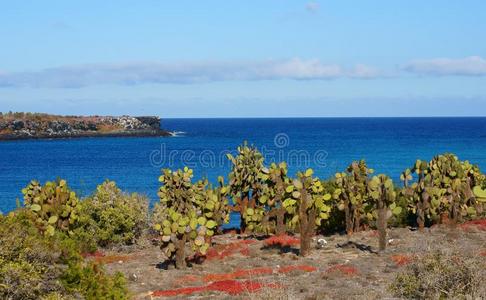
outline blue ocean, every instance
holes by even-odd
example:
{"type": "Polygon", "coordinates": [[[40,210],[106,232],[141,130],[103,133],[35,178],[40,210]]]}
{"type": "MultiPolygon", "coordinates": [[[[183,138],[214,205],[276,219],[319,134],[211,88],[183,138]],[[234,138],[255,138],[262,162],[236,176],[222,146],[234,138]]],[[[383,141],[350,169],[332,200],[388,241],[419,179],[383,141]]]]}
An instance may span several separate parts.
{"type": "Polygon", "coordinates": [[[0,142],[0,210],[5,213],[15,208],[17,198],[22,199],[21,189],[33,178],[42,182],[60,177],[66,179],[71,187],[81,196],[89,195],[95,187],[106,179],[114,180],[123,190],[146,194],[153,202],[157,201],[158,179],[162,168],[180,168],[186,165],[194,169],[196,179],[205,177],[214,182],[219,174],[226,177],[230,167],[225,154],[234,152],[237,146],[245,141],[258,147],[268,162],[287,161],[291,173],[311,167],[319,177],[325,179],[342,170],[354,160],[366,159],[370,167],[377,173],[387,173],[397,182],[401,171],[413,164],[417,158],[430,160],[435,154],[450,152],[479,165],[482,170],[486,170],[486,118],[276,118],[260,119],[163,119],[161,127],[176,133],[174,137],[140,138],[91,138],[52,140],[32,140],[0,142]]]}

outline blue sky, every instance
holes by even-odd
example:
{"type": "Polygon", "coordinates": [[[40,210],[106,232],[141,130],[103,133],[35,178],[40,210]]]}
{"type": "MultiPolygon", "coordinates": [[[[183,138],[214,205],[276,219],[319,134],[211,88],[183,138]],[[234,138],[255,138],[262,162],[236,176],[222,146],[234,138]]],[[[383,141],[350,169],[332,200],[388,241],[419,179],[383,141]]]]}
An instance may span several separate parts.
{"type": "Polygon", "coordinates": [[[295,1],[276,0],[240,1],[86,1],[3,1],[0,5],[0,111],[33,111],[66,114],[155,114],[164,117],[366,116],[486,116],[486,1],[377,1],[295,1]]]}

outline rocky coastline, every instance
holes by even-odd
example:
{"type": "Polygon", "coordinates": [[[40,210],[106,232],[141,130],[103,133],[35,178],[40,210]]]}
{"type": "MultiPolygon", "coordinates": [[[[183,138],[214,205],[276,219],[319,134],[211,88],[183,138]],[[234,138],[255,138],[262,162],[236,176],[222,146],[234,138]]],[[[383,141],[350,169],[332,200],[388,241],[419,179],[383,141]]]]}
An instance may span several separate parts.
{"type": "Polygon", "coordinates": [[[137,137],[160,136],[171,136],[170,132],[160,128],[160,118],[155,116],[143,116],[139,117],[123,116],[62,116],[43,114],[21,113],[9,113],[0,115],[0,140],[44,139],[63,138],[98,137],[137,137]]]}

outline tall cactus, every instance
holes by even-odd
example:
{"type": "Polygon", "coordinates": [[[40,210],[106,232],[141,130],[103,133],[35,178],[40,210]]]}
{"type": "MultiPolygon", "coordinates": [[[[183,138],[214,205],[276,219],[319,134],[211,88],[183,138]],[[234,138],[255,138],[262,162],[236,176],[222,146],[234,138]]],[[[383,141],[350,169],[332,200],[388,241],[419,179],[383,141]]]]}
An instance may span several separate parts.
{"type": "Polygon", "coordinates": [[[169,259],[175,260],[177,269],[186,267],[186,255],[185,251],[186,243],[189,243],[193,251],[198,254],[205,255],[210,245],[210,240],[222,219],[226,220],[229,218],[223,213],[225,202],[221,203],[224,193],[221,189],[209,193],[206,189],[207,181],[201,181],[192,184],[193,171],[185,166],[184,170],[172,171],[168,169],[163,170],[163,175],[158,179],[162,184],[159,190],[158,195],[160,199],[160,204],[156,206],[154,214],[155,222],[154,229],[158,230],[162,236],[162,248],[169,259]]]}
{"type": "Polygon", "coordinates": [[[291,193],[288,187],[292,184],[290,179],[287,175],[288,171],[286,162],[283,162],[278,164],[272,163],[269,169],[262,172],[261,178],[265,183],[261,198],[259,196],[259,202],[265,205],[264,212],[264,216],[262,221],[262,225],[267,234],[273,231],[278,235],[286,234],[285,233],[287,229],[286,224],[289,218],[289,217],[283,204],[284,199],[290,197],[291,193]]]}
{"type": "Polygon", "coordinates": [[[245,232],[247,223],[252,221],[255,217],[261,217],[255,215],[255,209],[260,212],[259,206],[262,206],[256,201],[261,194],[263,184],[260,175],[264,167],[263,163],[264,159],[261,153],[254,146],[248,146],[246,142],[237,148],[238,154],[236,157],[230,154],[226,155],[232,164],[232,168],[229,177],[230,195],[232,196],[235,203],[233,210],[239,212],[241,217],[240,226],[241,232],[245,232]],[[251,210],[247,211],[248,207],[251,210]]]}
{"type": "Polygon", "coordinates": [[[78,200],[75,193],[70,190],[65,180],[58,180],[54,182],[47,182],[42,187],[38,181],[31,181],[27,187],[21,190],[24,196],[24,205],[31,210],[34,221],[36,225],[43,234],[51,236],[58,230],[68,232],[72,229],[78,217],[77,212],[78,200]]]}
{"type": "Polygon", "coordinates": [[[346,230],[347,234],[349,235],[360,230],[361,220],[365,214],[364,211],[366,205],[368,205],[367,200],[367,189],[368,175],[373,173],[373,170],[368,168],[365,161],[363,160],[353,162],[346,170],[345,172],[340,173],[336,173],[335,178],[336,188],[333,194],[333,198],[339,202],[338,207],[340,210],[344,210],[345,214],[346,230]]]}
{"type": "Polygon", "coordinates": [[[332,198],[330,193],[327,192],[319,179],[313,176],[313,170],[309,169],[304,172],[299,172],[296,177],[288,187],[288,191],[291,193],[291,197],[284,200],[283,205],[286,210],[289,214],[293,215],[291,223],[297,224],[300,232],[300,256],[307,256],[310,252],[310,245],[312,237],[315,233],[316,226],[320,225],[322,220],[328,220],[332,205],[329,202],[332,198]]]}
{"type": "Polygon", "coordinates": [[[378,213],[377,226],[379,234],[379,247],[380,251],[386,250],[386,233],[388,217],[389,213],[399,214],[401,211],[401,207],[395,205],[396,193],[394,187],[393,181],[387,175],[382,174],[373,177],[368,183],[368,192],[371,198],[375,203],[375,207],[378,213]]]}

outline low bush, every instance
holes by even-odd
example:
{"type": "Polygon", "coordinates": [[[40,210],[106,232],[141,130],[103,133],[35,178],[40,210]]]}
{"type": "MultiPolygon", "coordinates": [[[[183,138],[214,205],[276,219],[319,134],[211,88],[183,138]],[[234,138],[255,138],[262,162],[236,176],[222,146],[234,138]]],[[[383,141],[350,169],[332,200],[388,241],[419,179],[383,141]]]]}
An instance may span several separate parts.
{"type": "Polygon", "coordinates": [[[478,258],[465,256],[461,253],[455,254],[445,254],[439,251],[435,251],[409,263],[404,270],[398,273],[391,285],[390,289],[395,296],[410,299],[461,299],[465,298],[470,299],[478,299],[486,292],[483,282],[486,272],[478,258]]]}
{"type": "Polygon", "coordinates": [[[26,213],[22,212],[15,216],[2,217],[0,221],[0,267],[0,299],[36,299],[54,293],[64,291],[63,287],[57,279],[62,273],[61,265],[58,263],[61,255],[60,250],[47,238],[42,238],[39,233],[37,228],[33,225],[26,213]]]}
{"type": "Polygon", "coordinates": [[[142,233],[144,229],[148,227],[148,198],[135,193],[131,194],[122,192],[113,181],[106,181],[98,187],[94,194],[79,203],[79,217],[73,237],[83,243],[86,251],[93,251],[99,246],[104,247],[124,244],[127,245],[135,243],[142,233]]]}
{"type": "Polygon", "coordinates": [[[26,209],[20,209],[4,217],[0,217],[0,268],[0,299],[70,299],[74,298],[95,299],[125,299],[127,294],[123,277],[120,273],[113,276],[106,275],[99,266],[85,262],[80,255],[77,244],[64,233],[58,232],[52,236],[45,236],[39,233],[38,229],[31,220],[30,212],[26,209]]]}

